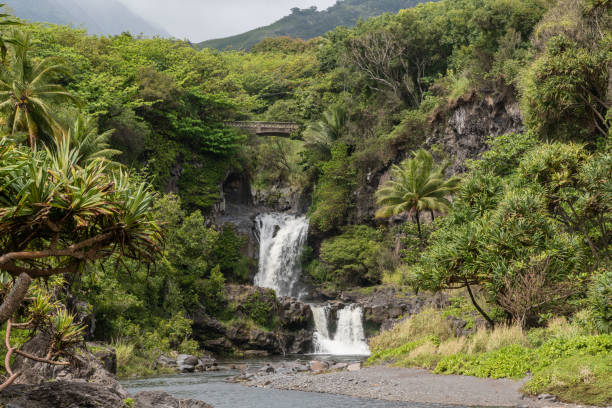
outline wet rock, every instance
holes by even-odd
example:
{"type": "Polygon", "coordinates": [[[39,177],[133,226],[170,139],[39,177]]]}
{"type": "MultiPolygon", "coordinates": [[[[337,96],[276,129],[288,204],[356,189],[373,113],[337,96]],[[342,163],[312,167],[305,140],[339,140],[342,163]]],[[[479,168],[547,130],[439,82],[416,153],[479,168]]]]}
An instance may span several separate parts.
{"type": "Polygon", "coordinates": [[[337,363],[331,366],[332,371],[333,370],[342,370],[347,368],[348,367],[348,363],[337,363]]]}
{"type": "Polygon", "coordinates": [[[279,315],[282,326],[289,330],[298,330],[309,329],[314,325],[312,311],[308,305],[293,298],[287,297],[282,297],[278,299],[280,307],[279,308],[279,315]]]}
{"type": "Polygon", "coordinates": [[[312,350],[313,331],[304,329],[297,332],[285,334],[283,338],[285,345],[284,347],[287,353],[294,354],[306,354],[312,350]]]}
{"type": "Polygon", "coordinates": [[[160,391],[144,391],[134,395],[135,408],[212,408],[211,406],[203,402],[189,399],[185,400],[176,399],[166,392],[160,391]]]}
{"type": "Polygon", "coordinates": [[[361,362],[356,362],[358,363],[353,363],[347,366],[347,371],[354,372],[352,371],[357,371],[361,370],[362,364],[361,362]]]}

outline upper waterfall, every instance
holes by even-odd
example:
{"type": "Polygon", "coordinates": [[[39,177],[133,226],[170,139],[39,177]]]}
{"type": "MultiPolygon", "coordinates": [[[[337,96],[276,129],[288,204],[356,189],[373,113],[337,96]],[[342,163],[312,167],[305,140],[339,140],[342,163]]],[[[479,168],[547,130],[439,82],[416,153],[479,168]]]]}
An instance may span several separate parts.
{"type": "Polygon", "coordinates": [[[259,264],[258,272],[253,282],[256,286],[274,289],[278,296],[287,296],[298,297],[299,291],[297,285],[301,272],[300,260],[308,232],[308,219],[304,216],[297,216],[279,213],[265,213],[258,216],[256,220],[260,243],[259,264]]]}

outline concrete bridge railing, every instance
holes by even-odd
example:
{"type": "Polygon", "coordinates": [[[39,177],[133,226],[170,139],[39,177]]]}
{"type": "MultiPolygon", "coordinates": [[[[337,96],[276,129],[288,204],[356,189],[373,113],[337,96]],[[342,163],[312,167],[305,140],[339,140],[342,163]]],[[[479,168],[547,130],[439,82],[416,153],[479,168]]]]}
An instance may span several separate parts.
{"type": "Polygon", "coordinates": [[[225,122],[226,125],[245,130],[261,136],[277,136],[288,137],[300,128],[299,124],[291,122],[267,122],[245,121],[236,121],[232,122],[225,122]]]}

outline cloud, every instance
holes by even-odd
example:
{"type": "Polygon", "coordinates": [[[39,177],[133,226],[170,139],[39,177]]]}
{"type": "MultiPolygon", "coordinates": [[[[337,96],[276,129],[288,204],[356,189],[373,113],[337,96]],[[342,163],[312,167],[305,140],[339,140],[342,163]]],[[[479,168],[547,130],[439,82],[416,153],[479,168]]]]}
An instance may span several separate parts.
{"type": "Polygon", "coordinates": [[[200,42],[208,39],[224,37],[242,33],[255,28],[267,25],[291,13],[290,9],[294,7],[307,8],[313,6],[324,9],[334,4],[337,0],[194,0],[119,0],[124,4],[146,19],[163,27],[174,36],[182,39],[186,38],[194,42],[200,42]]]}

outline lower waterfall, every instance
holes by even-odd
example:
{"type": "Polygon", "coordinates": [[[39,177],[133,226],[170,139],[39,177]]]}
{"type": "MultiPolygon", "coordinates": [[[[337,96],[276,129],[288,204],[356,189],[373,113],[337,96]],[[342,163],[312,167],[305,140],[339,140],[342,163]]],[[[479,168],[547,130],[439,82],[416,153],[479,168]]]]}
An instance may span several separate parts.
{"type": "Polygon", "coordinates": [[[337,321],[335,333],[330,336],[330,323],[329,325],[330,310],[329,306],[323,306],[311,305],[312,310],[315,323],[315,331],[313,337],[314,354],[351,355],[369,355],[370,351],[365,339],[363,324],[363,313],[362,308],[355,305],[349,305],[337,311],[337,321]]]}
{"type": "MultiPolygon", "coordinates": [[[[259,215],[256,220],[259,238],[259,260],[258,271],[253,281],[256,286],[274,289],[277,296],[299,297],[300,293],[299,281],[301,273],[301,265],[300,260],[307,237],[309,224],[309,220],[304,216],[297,216],[280,213],[265,213],[259,215]]],[[[348,305],[337,311],[337,320],[333,336],[330,330],[330,307],[323,305],[310,305],[315,323],[315,331],[313,335],[313,350],[315,354],[350,355],[370,355],[369,349],[365,339],[363,324],[363,312],[361,308],[355,305],[348,305]]]]}

